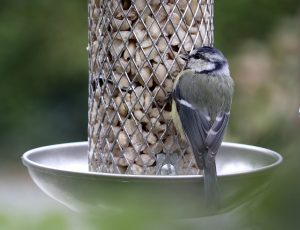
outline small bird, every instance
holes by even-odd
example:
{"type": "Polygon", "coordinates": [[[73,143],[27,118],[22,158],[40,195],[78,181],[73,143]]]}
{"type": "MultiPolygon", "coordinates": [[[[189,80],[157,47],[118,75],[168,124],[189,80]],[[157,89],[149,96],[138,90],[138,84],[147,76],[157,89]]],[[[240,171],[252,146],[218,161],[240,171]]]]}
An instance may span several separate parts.
{"type": "Polygon", "coordinates": [[[221,51],[212,47],[204,46],[193,50],[189,55],[183,55],[182,59],[186,61],[186,65],[183,71],[179,73],[174,83],[172,94],[172,116],[173,122],[181,137],[187,140],[191,147],[198,167],[204,171],[204,184],[206,201],[208,206],[217,206],[219,201],[218,192],[217,176],[215,160],[216,155],[220,147],[229,118],[234,87],[234,83],[230,75],[227,59],[224,56],[221,51]]]}

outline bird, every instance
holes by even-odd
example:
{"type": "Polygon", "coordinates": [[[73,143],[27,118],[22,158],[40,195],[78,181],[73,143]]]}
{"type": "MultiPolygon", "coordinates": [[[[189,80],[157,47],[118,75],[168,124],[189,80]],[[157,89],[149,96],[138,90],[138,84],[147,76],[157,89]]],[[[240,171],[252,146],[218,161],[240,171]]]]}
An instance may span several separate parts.
{"type": "Polygon", "coordinates": [[[219,204],[219,191],[217,179],[216,162],[216,156],[220,148],[229,119],[234,89],[234,82],[230,75],[228,61],[221,51],[216,48],[208,46],[204,46],[193,49],[189,54],[180,55],[185,62],[185,67],[175,78],[171,94],[172,104],[172,119],[175,127],[182,139],[186,140],[189,144],[193,153],[198,168],[204,172],[204,196],[208,206],[215,209],[219,204]]]}

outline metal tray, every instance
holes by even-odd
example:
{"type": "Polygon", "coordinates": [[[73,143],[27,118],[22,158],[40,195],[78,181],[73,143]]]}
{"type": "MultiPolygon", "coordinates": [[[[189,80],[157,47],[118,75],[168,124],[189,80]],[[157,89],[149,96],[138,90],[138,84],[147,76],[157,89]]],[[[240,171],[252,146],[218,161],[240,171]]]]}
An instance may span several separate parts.
{"type": "Polygon", "coordinates": [[[272,173],[282,161],[281,155],[271,150],[248,145],[231,143],[223,143],[217,157],[217,167],[221,201],[218,209],[213,211],[206,209],[204,199],[203,179],[202,175],[166,176],[155,175],[151,176],[135,175],[126,175],[88,172],[87,142],[78,142],[54,145],[37,148],[24,153],[22,159],[23,163],[28,169],[30,175],[39,188],[51,197],[75,211],[112,215],[116,214],[129,213],[136,215],[191,218],[218,214],[226,212],[238,207],[250,200],[257,194],[263,191],[270,181],[272,173]]]}

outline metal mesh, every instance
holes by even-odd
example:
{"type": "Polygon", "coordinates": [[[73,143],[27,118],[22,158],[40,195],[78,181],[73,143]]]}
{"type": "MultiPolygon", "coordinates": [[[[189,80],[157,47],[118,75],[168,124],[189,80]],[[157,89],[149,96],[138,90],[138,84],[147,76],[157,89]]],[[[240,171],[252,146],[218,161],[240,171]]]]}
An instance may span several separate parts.
{"type": "Polygon", "coordinates": [[[197,174],[198,170],[190,150],[185,142],[179,138],[172,124],[171,117],[171,105],[166,101],[167,95],[171,92],[174,79],[184,66],[184,62],[178,54],[188,53],[195,47],[213,44],[213,0],[89,0],[89,7],[89,124],[88,128],[89,142],[89,164],[90,170],[100,172],[135,174],[197,174]]]}

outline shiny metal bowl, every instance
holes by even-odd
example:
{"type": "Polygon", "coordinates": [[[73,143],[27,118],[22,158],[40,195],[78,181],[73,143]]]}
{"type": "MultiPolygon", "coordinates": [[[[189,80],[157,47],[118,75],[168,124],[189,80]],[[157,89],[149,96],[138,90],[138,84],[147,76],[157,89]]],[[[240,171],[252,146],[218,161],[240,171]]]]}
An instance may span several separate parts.
{"type": "Polygon", "coordinates": [[[154,216],[189,217],[198,217],[226,212],[238,207],[250,200],[263,190],[270,181],[272,173],[282,161],[280,154],[270,150],[258,147],[241,144],[229,143],[223,143],[217,158],[217,167],[221,201],[218,209],[212,212],[207,210],[204,205],[203,182],[203,177],[199,175],[171,176],[162,176],[124,175],[88,172],[87,147],[87,142],[61,144],[42,147],[31,150],[25,153],[22,158],[23,163],[28,169],[30,175],[39,188],[51,197],[73,210],[94,212],[101,214],[112,214],[133,213],[154,216]]]}

